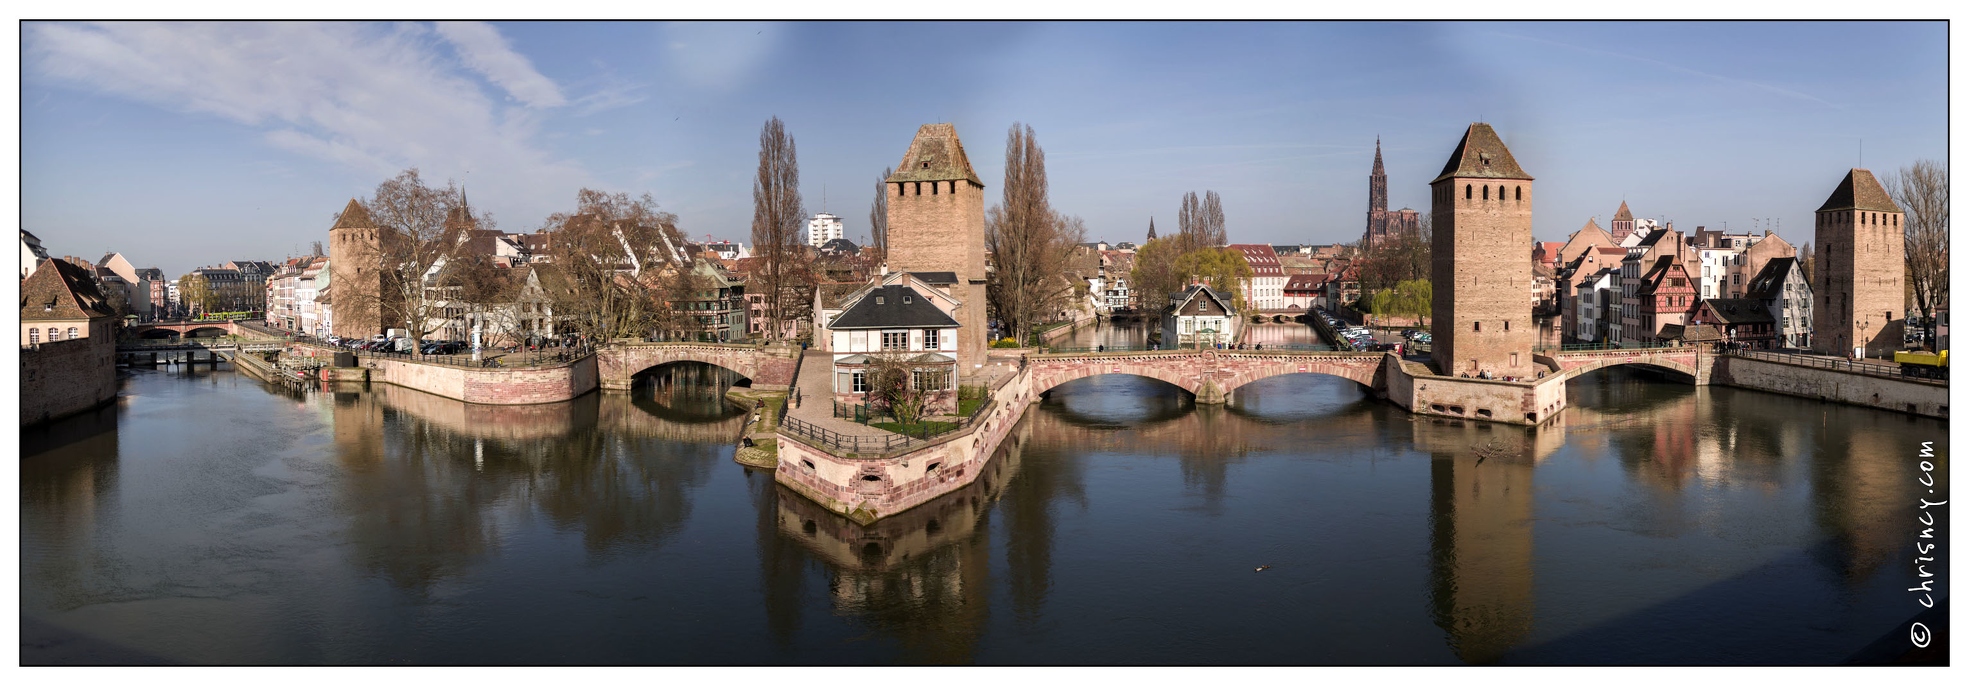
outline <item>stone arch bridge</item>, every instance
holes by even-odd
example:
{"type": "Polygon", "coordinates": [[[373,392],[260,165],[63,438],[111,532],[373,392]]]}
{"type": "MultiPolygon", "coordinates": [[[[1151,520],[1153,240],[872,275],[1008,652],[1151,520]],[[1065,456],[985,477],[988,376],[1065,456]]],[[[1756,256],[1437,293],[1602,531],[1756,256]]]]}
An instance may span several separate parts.
{"type": "Polygon", "coordinates": [[[600,386],[605,390],[630,390],[635,374],[663,365],[681,362],[699,362],[729,369],[751,380],[753,388],[765,390],[785,390],[793,384],[800,355],[798,346],[694,342],[651,342],[617,341],[597,352],[596,360],[600,386]]]}
{"type": "Polygon", "coordinates": [[[188,336],[195,332],[208,329],[221,332],[225,335],[239,335],[241,331],[236,321],[158,321],[141,323],[128,327],[129,334],[141,338],[160,338],[175,334],[179,336],[188,336]]]}
{"type": "Polygon", "coordinates": [[[1561,381],[1571,379],[1592,371],[1617,366],[1637,366],[1668,372],[1676,378],[1690,381],[1697,385],[1708,385],[1714,355],[1702,353],[1695,345],[1657,348],[1626,348],[1599,350],[1557,351],[1541,351],[1534,354],[1534,360],[1556,371],[1561,381]]]}
{"type": "Polygon", "coordinates": [[[1385,352],[1269,351],[1251,350],[1209,350],[1096,353],[1030,355],[1031,390],[1035,395],[1076,379],[1107,374],[1127,374],[1162,380],[1194,394],[1199,403],[1213,404],[1225,402],[1229,394],[1252,381],[1287,374],[1306,373],[1323,374],[1345,378],[1371,389],[1386,389],[1383,369],[1385,352]]]}

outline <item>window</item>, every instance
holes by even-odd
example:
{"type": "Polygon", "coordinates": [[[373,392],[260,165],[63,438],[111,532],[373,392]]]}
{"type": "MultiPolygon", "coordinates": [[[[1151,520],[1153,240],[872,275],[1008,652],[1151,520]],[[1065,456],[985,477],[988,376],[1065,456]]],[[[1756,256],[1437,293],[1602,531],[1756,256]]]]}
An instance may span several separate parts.
{"type": "Polygon", "coordinates": [[[29,333],[29,338],[30,344],[38,344],[40,341],[40,329],[36,328],[30,328],[29,333]]]}
{"type": "Polygon", "coordinates": [[[67,339],[74,339],[78,338],[78,329],[75,327],[69,327],[67,333],[67,339]]]}
{"type": "Polygon", "coordinates": [[[1472,199],[1472,186],[1467,184],[1466,185],[1466,200],[1472,199]]]}
{"type": "Polygon", "coordinates": [[[883,350],[903,350],[908,348],[908,331],[894,332],[885,332],[882,333],[882,338],[881,342],[883,350]]]}
{"type": "Polygon", "coordinates": [[[1514,201],[1522,201],[1522,187],[1514,187],[1514,201]]]}
{"type": "Polygon", "coordinates": [[[878,295],[875,299],[877,305],[882,305],[886,302],[884,297],[878,295]]]}
{"type": "Polygon", "coordinates": [[[851,382],[851,389],[853,393],[865,393],[867,390],[865,372],[860,370],[857,370],[852,373],[851,382]]]}
{"type": "Polygon", "coordinates": [[[903,298],[903,304],[913,304],[913,299],[911,295],[905,294],[903,298]]]}
{"type": "Polygon", "coordinates": [[[1473,322],[1473,332],[1481,332],[1481,321],[1477,322],[1473,322]]]}
{"type": "Polygon", "coordinates": [[[924,331],[924,342],[923,347],[927,350],[936,350],[940,349],[939,338],[939,329],[928,329],[924,331]]]}
{"type": "Polygon", "coordinates": [[[1482,195],[1483,195],[1483,199],[1487,201],[1490,196],[1488,185],[1486,188],[1482,195]]]}
{"type": "Polygon", "coordinates": [[[947,370],[931,370],[919,369],[913,371],[913,380],[917,389],[921,391],[936,391],[947,390],[949,373],[947,370]]]}

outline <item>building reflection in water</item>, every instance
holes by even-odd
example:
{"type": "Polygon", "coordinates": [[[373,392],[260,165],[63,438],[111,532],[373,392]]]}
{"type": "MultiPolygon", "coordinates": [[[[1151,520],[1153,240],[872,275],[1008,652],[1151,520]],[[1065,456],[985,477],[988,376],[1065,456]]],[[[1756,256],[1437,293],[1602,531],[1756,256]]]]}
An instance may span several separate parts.
{"type": "Polygon", "coordinates": [[[694,491],[728,458],[743,412],[694,382],[706,379],[702,369],[675,369],[678,378],[639,384],[628,403],[590,394],[566,403],[520,406],[469,404],[395,386],[372,383],[365,391],[332,393],[333,444],[346,476],[338,484],[360,565],[399,587],[424,592],[440,579],[453,576],[498,546],[503,518],[531,508],[560,528],[579,531],[591,557],[628,549],[648,550],[661,546],[691,515],[694,491]]]}
{"type": "MultiPolygon", "coordinates": [[[[826,566],[828,595],[836,613],[858,618],[897,641],[903,662],[932,664],[970,664],[989,614],[990,562],[989,514],[1016,474],[1021,480],[1021,455],[1032,434],[1030,422],[1020,422],[971,485],[866,527],[847,520],[783,487],[773,486],[770,511],[762,509],[762,527],[773,530],[770,544],[763,537],[768,623],[775,636],[787,641],[798,629],[798,599],[803,596],[798,565],[783,546],[795,546],[826,566]]],[[[1008,551],[1008,564],[1015,597],[1019,586],[1044,587],[1044,581],[1021,578],[1034,572],[1045,574],[1045,551],[1029,549],[1036,543],[1025,542],[1025,552],[1008,551]]]]}
{"type": "Polygon", "coordinates": [[[1548,436],[1557,430],[1542,431],[1457,420],[1418,419],[1412,423],[1415,448],[1430,453],[1430,599],[1437,625],[1445,631],[1458,657],[1471,664],[1491,663],[1529,635],[1533,622],[1533,472],[1538,460],[1557,447],[1548,436]]]}
{"type": "Polygon", "coordinates": [[[65,604],[90,594],[89,584],[96,579],[95,556],[99,514],[118,491],[120,444],[118,430],[120,403],[111,403],[94,410],[35,427],[21,430],[21,555],[36,559],[36,577],[65,604]]]}

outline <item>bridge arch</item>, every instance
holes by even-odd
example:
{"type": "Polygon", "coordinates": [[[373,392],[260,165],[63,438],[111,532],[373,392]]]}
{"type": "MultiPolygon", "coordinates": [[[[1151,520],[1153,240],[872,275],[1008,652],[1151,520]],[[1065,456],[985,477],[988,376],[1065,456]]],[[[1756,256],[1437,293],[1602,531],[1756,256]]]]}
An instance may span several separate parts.
{"type": "Polygon", "coordinates": [[[228,328],[221,326],[201,326],[191,328],[185,331],[183,335],[188,338],[194,338],[217,337],[227,335],[231,333],[228,328]]]}
{"type": "Polygon", "coordinates": [[[630,390],[635,376],[664,365],[682,362],[697,362],[729,370],[749,380],[754,387],[784,387],[792,383],[798,349],[784,349],[738,344],[698,343],[619,343],[597,352],[597,370],[601,387],[610,390],[630,390]]]}
{"type": "Polygon", "coordinates": [[[1198,387],[1195,377],[1172,373],[1168,370],[1153,367],[1129,369],[1126,365],[1114,365],[1103,368],[1097,365],[1069,365],[1053,370],[1042,371],[1035,369],[1031,390],[1034,395],[1044,394],[1073,381],[1103,376],[1132,376],[1158,380],[1181,389],[1192,395],[1196,394],[1198,387]],[[1116,366],[1122,367],[1119,371],[1114,370],[1116,366]]]}

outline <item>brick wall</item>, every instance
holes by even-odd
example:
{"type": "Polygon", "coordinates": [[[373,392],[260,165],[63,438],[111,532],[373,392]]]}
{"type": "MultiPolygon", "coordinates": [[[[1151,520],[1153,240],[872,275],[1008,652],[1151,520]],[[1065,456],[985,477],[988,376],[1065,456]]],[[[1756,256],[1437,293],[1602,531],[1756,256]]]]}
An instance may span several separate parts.
{"type": "Polygon", "coordinates": [[[76,414],[115,399],[118,386],[116,374],[114,340],[107,336],[92,337],[48,343],[21,349],[20,403],[22,427],[76,414]]]}
{"type": "Polygon", "coordinates": [[[1904,219],[1900,213],[1845,210],[1817,213],[1815,233],[1816,249],[1823,258],[1817,268],[1820,273],[1812,284],[1814,329],[1812,338],[1814,349],[1827,354],[1848,355],[1854,347],[1865,346],[1869,356],[1882,356],[1900,348],[1903,338],[1905,304],[1904,219]]]}
{"type": "Polygon", "coordinates": [[[1532,376],[1535,372],[1530,353],[1537,334],[1527,290],[1531,282],[1531,262],[1524,256],[1525,246],[1531,243],[1532,185],[1529,179],[1451,178],[1433,184],[1432,222],[1433,357],[1437,371],[1446,374],[1485,369],[1495,375],[1532,376]]]}
{"type": "Polygon", "coordinates": [[[913,181],[888,184],[888,250],[886,260],[890,271],[924,272],[953,271],[960,282],[951,291],[963,302],[955,316],[960,325],[957,354],[961,377],[968,377],[974,365],[983,362],[986,348],[986,315],[984,235],[984,188],[965,179],[941,181],[913,181]]]}

